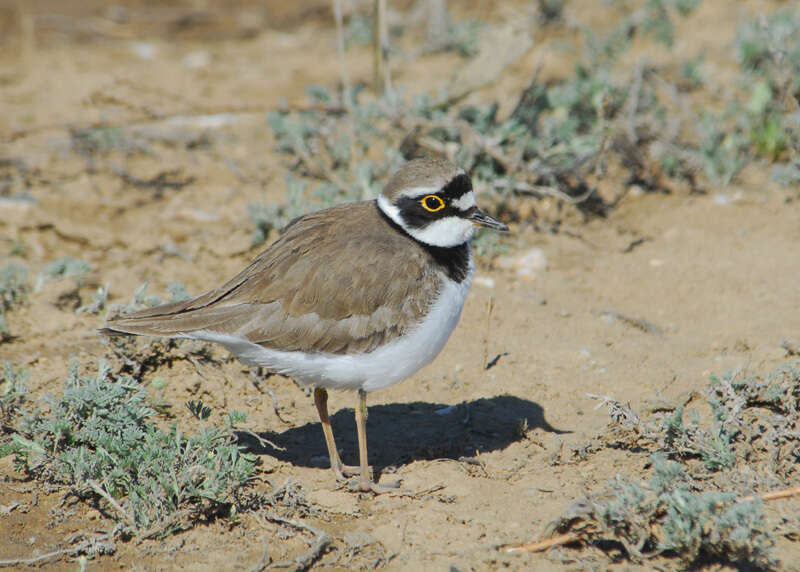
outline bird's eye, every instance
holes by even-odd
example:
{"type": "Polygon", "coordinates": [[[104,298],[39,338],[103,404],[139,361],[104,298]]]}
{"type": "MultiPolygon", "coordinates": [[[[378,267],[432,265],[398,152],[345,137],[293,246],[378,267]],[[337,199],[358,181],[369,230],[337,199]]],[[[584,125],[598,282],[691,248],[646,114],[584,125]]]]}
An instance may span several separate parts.
{"type": "Polygon", "coordinates": [[[426,211],[431,212],[437,212],[445,208],[445,203],[439,196],[435,195],[427,195],[420,200],[421,204],[426,211]]]}

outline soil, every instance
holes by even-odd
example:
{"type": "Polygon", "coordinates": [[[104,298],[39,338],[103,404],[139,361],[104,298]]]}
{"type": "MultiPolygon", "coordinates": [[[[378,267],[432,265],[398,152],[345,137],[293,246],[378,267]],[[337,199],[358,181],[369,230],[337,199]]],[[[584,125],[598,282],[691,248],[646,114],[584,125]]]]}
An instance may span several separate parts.
{"type": "MultiPolygon", "coordinates": [[[[788,359],[782,341],[800,342],[800,205],[796,192],[769,184],[769,164],[746,168],[733,185],[697,193],[650,194],[631,191],[605,219],[567,221],[558,233],[541,232],[529,221],[511,225],[509,263],[482,260],[460,323],[440,357],[410,380],[369,396],[370,459],[386,482],[398,479],[413,496],[356,494],[340,489],[320,459],[326,452],[311,397],[290,380],[274,375],[258,383],[250,370],[214,347],[214,368],[181,360],[149,373],[166,381],[162,397],[186,431],[195,425],[183,402],[199,398],[218,411],[237,409],[248,414],[247,426],[285,449],[260,450],[265,492],[291,478],[319,511],[308,520],[334,537],[332,547],[316,565],[342,569],[378,566],[407,570],[578,569],[590,553],[562,547],[543,554],[510,554],[497,547],[534,541],[570,503],[619,475],[644,477],[646,457],[606,448],[580,461],[573,454],[607,427],[608,415],[589,394],[611,396],[643,412],[651,403],[705,387],[709,375],[737,369],[761,374],[788,359]],[[547,259],[535,272],[521,276],[512,262],[535,249],[547,259]]],[[[164,296],[169,283],[180,280],[195,295],[230,277],[255,256],[246,204],[284,201],[287,158],[276,153],[265,115],[272,108],[304,105],[307,84],[336,85],[339,77],[329,3],[231,2],[224,8],[213,2],[128,2],[125,9],[97,0],[70,4],[52,1],[0,5],[0,158],[5,188],[0,194],[0,256],[26,264],[33,278],[52,259],[67,256],[86,259],[94,269],[84,279],[47,282],[7,316],[13,338],[0,346],[1,359],[29,369],[31,396],[59,391],[72,358],[89,372],[109,348],[96,333],[104,317],[76,311],[100,285],[110,285],[110,302],[126,303],[140,284],[149,280],[148,291],[164,296]],[[104,124],[147,136],[125,138],[104,155],[77,150],[70,130],[104,124]],[[12,239],[25,245],[25,258],[12,254],[12,239]]],[[[117,542],[117,553],[88,562],[89,569],[251,569],[266,553],[275,562],[294,558],[309,549],[300,536],[283,538],[277,525],[245,512],[236,525],[222,519],[170,537],[140,544],[117,542]]],[[[0,461],[0,507],[19,506],[1,514],[0,559],[28,558],[61,548],[71,533],[109,529],[99,510],[20,480],[6,458],[0,461]]],[[[734,62],[728,46],[745,7],[708,1],[679,29],[677,50],[688,55],[706,50],[712,76],[723,80],[734,62]]],[[[539,40],[490,86],[469,95],[475,102],[500,100],[506,110],[539,62],[552,77],[569,72],[568,57],[539,40]]],[[[464,61],[452,53],[393,60],[393,80],[416,91],[437,93],[464,61]]],[[[331,394],[334,430],[345,462],[357,461],[352,393],[331,394]]],[[[498,23],[523,5],[461,2],[455,13],[498,23]]],[[[370,48],[353,47],[347,59],[352,81],[371,81],[370,48]]],[[[800,560],[799,544],[780,539],[777,552],[787,570],[800,560]]],[[[593,4],[574,18],[604,26],[603,3],[593,4]]],[[[789,500],[767,510],[798,511],[800,501],[789,500]]],[[[48,568],[74,570],[75,563],[62,559],[48,568]]],[[[613,568],[638,569],[623,561],[613,568]]]]}

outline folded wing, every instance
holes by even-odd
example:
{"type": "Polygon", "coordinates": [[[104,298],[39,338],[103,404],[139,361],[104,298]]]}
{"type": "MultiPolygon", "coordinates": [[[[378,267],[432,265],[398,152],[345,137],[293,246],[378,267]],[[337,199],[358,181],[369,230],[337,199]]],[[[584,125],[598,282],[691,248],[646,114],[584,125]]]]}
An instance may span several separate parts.
{"type": "Polygon", "coordinates": [[[276,350],[335,353],[368,352],[402,334],[419,322],[435,298],[441,285],[441,276],[426,265],[426,252],[412,240],[391,228],[380,215],[373,200],[312,213],[292,223],[281,237],[240,273],[218,288],[194,298],[116,317],[106,324],[106,333],[119,333],[193,337],[193,332],[211,332],[232,335],[276,350]]]}

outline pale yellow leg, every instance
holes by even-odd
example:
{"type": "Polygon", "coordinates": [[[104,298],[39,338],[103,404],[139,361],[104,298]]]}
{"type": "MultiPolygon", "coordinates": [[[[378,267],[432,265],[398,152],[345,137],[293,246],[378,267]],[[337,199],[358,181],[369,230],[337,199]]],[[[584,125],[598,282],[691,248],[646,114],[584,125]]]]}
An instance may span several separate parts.
{"type": "Polygon", "coordinates": [[[367,409],[366,398],[366,391],[359,389],[359,400],[355,410],[359,450],[360,468],[360,474],[359,481],[357,486],[358,490],[366,492],[373,492],[377,494],[388,492],[398,487],[400,483],[395,483],[385,486],[378,485],[372,481],[368,461],[366,430],[367,409]]]}
{"type": "Polygon", "coordinates": [[[337,479],[344,480],[348,476],[356,475],[360,473],[359,467],[344,465],[341,460],[336,446],[328,414],[327,405],[328,394],[324,388],[316,388],[314,391],[314,397],[315,403],[320,419],[329,455],[331,467],[337,479]]]}

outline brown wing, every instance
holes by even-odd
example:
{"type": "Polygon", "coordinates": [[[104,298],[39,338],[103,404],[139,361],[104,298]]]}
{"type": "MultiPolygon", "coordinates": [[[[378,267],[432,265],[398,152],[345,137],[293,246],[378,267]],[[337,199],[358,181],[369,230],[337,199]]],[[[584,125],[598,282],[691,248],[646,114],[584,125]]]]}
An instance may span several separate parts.
{"type": "Polygon", "coordinates": [[[170,336],[206,330],[246,337],[251,341],[274,349],[339,353],[358,351],[368,352],[405,331],[419,321],[436,295],[441,283],[440,274],[427,265],[429,255],[411,239],[390,226],[379,213],[373,200],[334,208],[309,214],[290,225],[284,235],[241,272],[221,287],[189,300],[165,305],[112,319],[106,326],[116,332],[170,336]]]}

